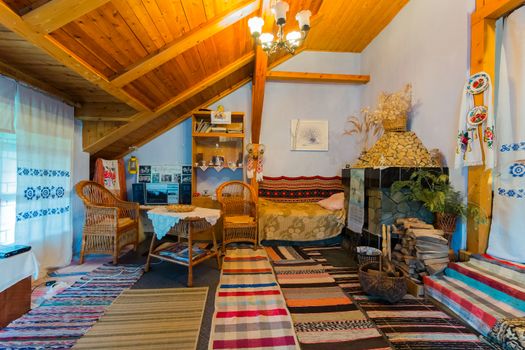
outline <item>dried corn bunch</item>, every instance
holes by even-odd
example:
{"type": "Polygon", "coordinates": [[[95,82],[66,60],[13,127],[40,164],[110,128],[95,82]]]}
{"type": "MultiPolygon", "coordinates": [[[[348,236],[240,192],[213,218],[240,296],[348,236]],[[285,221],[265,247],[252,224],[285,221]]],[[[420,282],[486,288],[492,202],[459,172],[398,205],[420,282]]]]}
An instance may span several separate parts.
{"type": "Polygon", "coordinates": [[[389,93],[382,92],[379,98],[378,108],[373,112],[374,116],[374,120],[376,120],[380,122],[386,120],[393,120],[401,117],[405,117],[411,109],[412,105],[412,88],[411,84],[407,84],[403,90],[393,93],[387,94],[389,93]]]}

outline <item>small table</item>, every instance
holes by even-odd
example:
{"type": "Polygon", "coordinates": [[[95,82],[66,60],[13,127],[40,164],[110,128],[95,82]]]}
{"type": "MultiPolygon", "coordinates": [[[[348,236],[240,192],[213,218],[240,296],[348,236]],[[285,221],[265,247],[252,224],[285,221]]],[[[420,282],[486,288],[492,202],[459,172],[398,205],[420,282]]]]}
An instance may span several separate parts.
{"type": "Polygon", "coordinates": [[[170,212],[164,207],[159,207],[148,211],[148,216],[153,225],[154,231],[145,268],[145,272],[149,272],[150,261],[152,257],[188,267],[188,287],[193,286],[193,266],[197,265],[215,256],[220,270],[221,264],[220,256],[215,234],[213,227],[217,222],[221,214],[220,210],[196,207],[192,212],[170,212]],[[208,232],[211,231],[213,246],[212,250],[205,250],[204,253],[194,257],[193,244],[194,236],[200,233],[208,232]],[[178,236],[179,242],[171,244],[156,246],[156,241],[161,239],[168,234],[178,236]],[[182,243],[180,241],[181,237],[187,239],[187,259],[183,258],[182,254],[175,253],[182,243]],[[166,253],[170,252],[171,256],[166,253]]]}

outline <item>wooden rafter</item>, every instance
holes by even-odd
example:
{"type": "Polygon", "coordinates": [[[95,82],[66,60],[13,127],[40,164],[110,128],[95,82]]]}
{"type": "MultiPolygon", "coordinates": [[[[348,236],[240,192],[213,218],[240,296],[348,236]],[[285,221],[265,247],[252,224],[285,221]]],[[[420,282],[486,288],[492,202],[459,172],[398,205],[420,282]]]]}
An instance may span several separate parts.
{"type": "Polygon", "coordinates": [[[266,79],[270,81],[287,81],[331,83],[352,84],[367,84],[370,80],[370,75],[356,75],[342,74],[322,73],[300,72],[274,71],[266,73],[266,79]]]}
{"type": "Polygon", "coordinates": [[[475,25],[477,22],[488,19],[497,19],[507,14],[517,8],[525,4],[525,0],[493,0],[487,2],[484,6],[475,11],[472,16],[472,25],[475,25]]]}
{"type": "Polygon", "coordinates": [[[202,91],[241,68],[254,60],[254,53],[249,53],[210,76],[204,80],[171,99],[155,110],[150,112],[140,112],[131,118],[127,124],[117,129],[100,139],[96,142],[84,148],[84,151],[93,154],[108,146],[117,140],[125,136],[161,116],[179,104],[191,98],[202,91]]]}
{"type": "MultiPolygon", "coordinates": [[[[255,45],[255,63],[252,84],[252,107],[251,136],[253,144],[259,144],[263,108],[266,77],[266,73],[268,68],[268,56],[262,49],[260,45],[255,45]]],[[[260,14],[264,21],[264,25],[263,32],[270,31],[274,23],[271,13],[270,5],[271,1],[269,0],[265,0],[261,3],[260,14]]]]}
{"type": "Polygon", "coordinates": [[[4,2],[0,0],[0,23],[32,44],[45,51],[60,62],[80,75],[87,80],[104,90],[111,95],[120,100],[126,103],[137,110],[149,110],[142,102],[109,82],[91,66],[85,62],[79,57],[49,36],[38,32],[17,14],[4,2]]]}
{"type": "Polygon", "coordinates": [[[171,43],[154,55],[148,56],[139,62],[130,67],[123,73],[112,80],[113,85],[121,87],[142,76],[177,56],[185,51],[225,29],[227,27],[248,16],[259,8],[260,0],[250,0],[244,2],[234,10],[212,21],[207,23],[203,26],[189,32],[181,38],[171,43]]]}
{"type": "Polygon", "coordinates": [[[70,96],[48,84],[25,73],[3,62],[0,62],[0,74],[8,76],[14,79],[22,81],[39,89],[61,100],[66,103],[76,107],[80,107],[81,105],[73,100],[70,96]]]}
{"type": "Polygon", "coordinates": [[[110,1],[111,0],[52,0],[22,16],[23,20],[38,31],[45,34],[49,33],[63,26],[81,16],[92,11],[110,1]]]}
{"type": "Polygon", "coordinates": [[[127,122],[131,119],[128,117],[123,117],[103,116],[98,116],[100,117],[92,116],[81,116],[76,118],[83,121],[96,122],[127,122]]]}
{"type": "MultiPolygon", "coordinates": [[[[139,147],[149,142],[164,133],[176,126],[188,118],[197,111],[202,108],[205,108],[216,102],[237,90],[248,83],[252,78],[248,77],[237,83],[231,87],[223,91],[212,98],[201,104],[195,108],[191,111],[177,118],[172,122],[165,127],[157,131],[153,134],[141,140],[141,142],[132,146],[139,147]]],[[[126,155],[132,151],[131,150],[125,151],[114,158],[118,159],[122,158],[126,155]]]]}

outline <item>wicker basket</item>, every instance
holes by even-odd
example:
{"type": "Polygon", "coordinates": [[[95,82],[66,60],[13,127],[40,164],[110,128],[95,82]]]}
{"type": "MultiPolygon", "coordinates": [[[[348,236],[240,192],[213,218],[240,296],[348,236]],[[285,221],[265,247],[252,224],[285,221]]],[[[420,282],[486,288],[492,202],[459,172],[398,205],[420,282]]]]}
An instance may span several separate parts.
{"type": "Polygon", "coordinates": [[[406,279],[402,271],[396,268],[396,271],[400,273],[400,277],[391,277],[382,272],[377,272],[382,270],[379,263],[369,263],[361,266],[359,269],[359,278],[361,286],[364,292],[369,295],[379,297],[391,303],[395,303],[401,300],[407,293],[406,279]],[[377,270],[373,273],[368,270],[377,270]]]}
{"type": "Polygon", "coordinates": [[[452,236],[456,228],[456,223],[458,216],[454,214],[444,213],[436,213],[436,228],[442,230],[445,234],[445,238],[448,239],[448,243],[449,247],[452,240],[452,236]]]}
{"type": "Polygon", "coordinates": [[[166,209],[171,212],[190,212],[194,210],[195,208],[196,207],[192,205],[178,204],[173,204],[175,205],[170,205],[166,206],[166,209]]]}
{"type": "Polygon", "coordinates": [[[384,119],[382,122],[383,127],[386,132],[402,132],[407,130],[407,116],[405,115],[403,116],[397,116],[393,119],[384,119]]]}
{"type": "Polygon", "coordinates": [[[381,250],[378,249],[373,247],[365,246],[357,246],[356,250],[358,261],[359,266],[361,266],[368,263],[379,263],[382,254],[381,250]]]}

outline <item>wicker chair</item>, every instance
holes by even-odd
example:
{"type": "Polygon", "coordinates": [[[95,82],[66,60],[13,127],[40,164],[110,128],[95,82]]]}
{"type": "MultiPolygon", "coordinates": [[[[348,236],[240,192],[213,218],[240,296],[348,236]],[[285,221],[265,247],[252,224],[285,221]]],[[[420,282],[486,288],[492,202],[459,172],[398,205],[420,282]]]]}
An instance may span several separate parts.
{"type": "Polygon", "coordinates": [[[123,201],[114,196],[111,192],[101,185],[92,181],[81,181],[75,187],[78,195],[84,203],[85,207],[85,221],[83,229],[83,233],[80,260],[81,265],[84,261],[84,255],[93,253],[106,254],[111,254],[113,257],[113,263],[117,265],[119,255],[122,248],[128,245],[132,244],[135,251],[138,246],[139,204],[131,202],[123,201]]]}
{"type": "Polygon", "coordinates": [[[231,181],[222,184],[217,189],[217,198],[221,206],[223,217],[223,241],[222,248],[224,253],[226,244],[236,242],[252,242],[255,250],[258,244],[257,229],[257,214],[256,197],[254,189],[245,183],[240,181],[231,181]]]}

